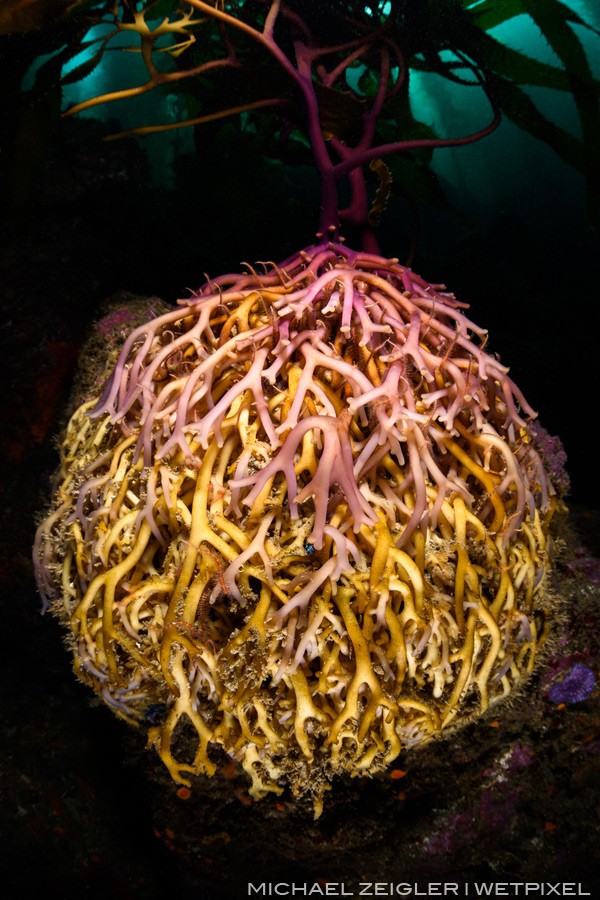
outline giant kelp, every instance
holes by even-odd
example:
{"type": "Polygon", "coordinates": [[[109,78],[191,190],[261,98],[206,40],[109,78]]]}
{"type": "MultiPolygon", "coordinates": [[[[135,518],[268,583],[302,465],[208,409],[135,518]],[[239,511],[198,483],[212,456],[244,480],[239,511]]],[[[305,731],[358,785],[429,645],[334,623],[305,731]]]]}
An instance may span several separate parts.
{"type": "MultiPolygon", "coordinates": [[[[144,727],[176,782],[215,771],[217,746],[243,764],[256,798],[285,788],[312,794],[317,812],[333,775],[367,775],[388,766],[403,747],[417,746],[484,711],[513,690],[532,669],[551,614],[549,529],[558,496],[531,421],[536,415],[497,358],[485,350],[487,336],[445,286],[430,284],[406,266],[378,254],[374,228],[394,178],[382,158],[478,141],[497,128],[504,110],[503,76],[455,45],[452,62],[419,50],[425,63],[486,93],[491,119],[470,135],[440,137],[421,131],[407,112],[410,66],[419,32],[402,3],[378,19],[364,9],[340,5],[336,43],[330,44],[332,24],[319,4],[269,3],[212,4],[191,0],[185,9],[151,29],[144,13],[130,7],[115,28],[140,34],[149,82],[80,104],[77,110],[189,80],[227,75],[193,123],[275,107],[282,116],[281,141],[310,149],[323,187],[317,240],[282,262],[249,266],[247,273],[213,278],[177,308],[141,325],[129,335],[100,396],[92,396],[75,412],[64,437],[62,462],[52,508],[37,532],[35,559],[40,590],[67,627],[78,675],[120,714],[144,727]],[[277,79],[260,74],[269,96],[251,96],[256,77],[234,107],[219,103],[252,65],[256,46],[281,71],[277,79]],[[193,51],[193,68],[155,67],[152,55],[163,36],[177,36],[174,61],[193,51]],[[392,134],[391,110],[403,107],[407,133],[392,134]],[[380,187],[370,203],[366,166],[373,163],[380,187]],[[341,210],[337,190],[347,180],[350,202],[341,210]],[[346,229],[363,247],[346,247],[346,229]]],[[[420,21],[437,41],[473,11],[453,3],[456,15],[420,21]]]]}

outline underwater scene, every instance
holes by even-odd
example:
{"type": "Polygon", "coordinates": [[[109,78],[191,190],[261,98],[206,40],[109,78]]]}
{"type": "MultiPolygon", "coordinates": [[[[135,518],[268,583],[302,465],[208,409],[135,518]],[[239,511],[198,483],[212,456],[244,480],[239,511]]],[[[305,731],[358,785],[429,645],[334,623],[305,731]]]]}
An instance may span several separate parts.
{"type": "Polygon", "coordinates": [[[0,777],[0,869],[7,898],[44,887],[63,896],[149,898],[184,890],[213,900],[252,896],[595,896],[598,872],[600,493],[595,467],[600,175],[600,8],[591,0],[176,0],[8,0],[0,6],[0,261],[6,392],[2,433],[0,576],[6,617],[0,777]]]}

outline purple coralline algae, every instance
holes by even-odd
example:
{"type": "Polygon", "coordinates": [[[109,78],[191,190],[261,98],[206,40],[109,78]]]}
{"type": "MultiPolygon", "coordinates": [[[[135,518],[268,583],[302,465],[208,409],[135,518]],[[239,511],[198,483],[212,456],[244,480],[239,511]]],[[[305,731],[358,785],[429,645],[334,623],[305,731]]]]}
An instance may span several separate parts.
{"type": "Polygon", "coordinates": [[[554,683],[551,688],[548,697],[551,703],[579,703],[589,698],[595,687],[596,683],[596,678],[591,669],[581,663],[576,663],[566,674],[563,679],[554,683]]]}
{"type": "Polygon", "coordinates": [[[531,425],[535,438],[535,445],[546,466],[553,484],[559,496],[564,497],[570,491],[570,479],[566,469],[567,455],[561,440],[558,436],[550,435],[539,422],[535,422],[531,425]]]}
{"type": "Polygon", "coordinates": [[[600,560],[590,553],[586,547],[581,547],[575,552],[573,561],[568,564],[567,571],[572,575],[583,577],[594,584],[600,585],[600,560]]]}

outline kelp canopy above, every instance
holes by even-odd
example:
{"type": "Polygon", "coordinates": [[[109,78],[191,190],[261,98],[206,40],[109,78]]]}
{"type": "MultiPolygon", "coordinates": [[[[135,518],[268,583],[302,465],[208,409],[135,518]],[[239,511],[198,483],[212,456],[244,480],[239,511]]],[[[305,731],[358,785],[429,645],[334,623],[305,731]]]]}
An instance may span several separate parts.
{"type": "MultiPolygon", "coordinates": [[[[281,157],[313,158],[323,186],[317,239],[282,262],[247,266],[247,272],[212,278],[174,309],[141,324],[126,338],[106,381],[75,411],[64,436],[62,461],[52,506],[37,532],[34,556],[40,593],[67,627],[77,674],[122,716],[144,728],[176,782],[215,772],[224,756],[240,760],[255,798],[287,789],[311,795],[317,814],[334,775],[368,775],[386,768],[404,748],[416,747],[473,718],[507,695],[530,673],[552,617],[550,525],[560,494],[533,411],[498,359],[485,350],[487,336],[444,285],[432,285],[397,260],[379,255],[374,228],[396,179],[408,185],[436,147],[471,143],[495,130],[503,114],[518,115],[585,171],[589,144],[565,133],[537,113],[519,81],[549,79],[574,94],[585,129],[595,113],[587,91],[593,81],[505,52],[486,32],[498,3],[385,3],[376,8],[348,3],[272,2],[212,3],[190,0],[179,7],[163,3],[110,7],[110,29],[93,43],[94,53],[66,77],[79,78],[97,66],[116,34],[130,32],[139,39],[148,81],[79,103],[68,114],[166,87],[189,92],[190,126],[237,114],[257,116],[257,134],[281,157]],[[410,109],[410,72],[420,66],[486,94],[490,118],[472,135],[437,136],[415,120],[410,109]],[[347,204],[340,209],[339,188],[345,184],[347,204]]],[[[573,12],[551,2],[557,45],[570,61],[573,12]]],[[[529,4],[506,4],[502,9],[524,12],[529,4]]]]}
{"type": "MultiPolygon", "coordinates": [[[[2,84],[6,91],[7,126],[15,115],[13,149],[8,141],[4,157],[25,144],[32,115],[53,118],[72,84],[89,91],[87,99],[69,109],[68,114],[95,108],[111,100],[131,100],[155,88],[176,98],[177,120],[161,121],[159,116],[133,131],[142,134],[250,114],[258,150],[291,163],[311,161],[315,132],[310,133],[305,96],[294,59],[298,42],[305,44],[305,57],[320,49],[311,71],[322,136],[351,144],[361,135],[367,110],[371,110],[372,149],[402,142],[414,145],[385,159],[393,175],[391,190],[418,203],[434,201],[441,191],[430,166],[433,150],[468,135],[437,133],[423,121],[411,90],[411,74],[433,73],[464,92],[463,106],[483,91],[490,101],[489,124],[498,113],[550,146],[565,162],[587,176],[590,208],[597,209],[600,148],[599,88],[585,49],[599,32],[563,0],[418,0],[380,0],[376,3],[322,2],[286,2],[276,20],[273,47],[262,32],[270,7],[261,0],[211,3],[158,0],[143,3],[82,0],[10,0],[0,10],[2,84]],[[552,51],[553,65],[509,47],[497,37],[499,27],[528,18],[552,51]],[[116,84],[114,92],[94,96],[95,74],[111,69],[116,55],[142,56],[146,73],[137,84],[116,84]],[[536,107],[535,90],[546,89],[571,95],[579,123],[576,135],[536,107]],[[21,93],[18,89],[28,70],[36,74],[29,89],[21,93]]],[[[374,192],[378,178],[370,175],[370,190],[374,192]]],[[[35,128],[38,142],[45,128],[35,128]]]]}

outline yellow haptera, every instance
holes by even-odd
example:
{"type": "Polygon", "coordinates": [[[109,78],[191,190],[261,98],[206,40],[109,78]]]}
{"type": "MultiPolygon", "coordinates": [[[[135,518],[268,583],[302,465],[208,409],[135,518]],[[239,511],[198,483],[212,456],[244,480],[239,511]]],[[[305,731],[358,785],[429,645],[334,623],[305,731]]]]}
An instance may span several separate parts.
{"type": "Polygon", "coordinates": [[[216,772],[219,747],[245,767],[256,799],[289,786],[295,795],[311,792],[317,813],[334,775],[368,775],[388,767],[402,749],[415,747],[486,710],[490,704],[506,696],[530,672],[545,631],[549,599],[545,574],[552,493],[505,374],[506,370],[471,340],[471,328],[449,295],[426,289],[403,290],[403,267],[328,244],[286,266],[207,285],[197,299],[138,328],[128,340],[101,401],[78,408],[67,427],[55,506],[37,536],[44,578],[54,585],[53,609],[69,630],[77,674],[118,713],[144,727],[175,781],[188,785],[192,776],[216,772]],[[164,710],[162,722],[149,721],[157,707],[164,710]]]}

